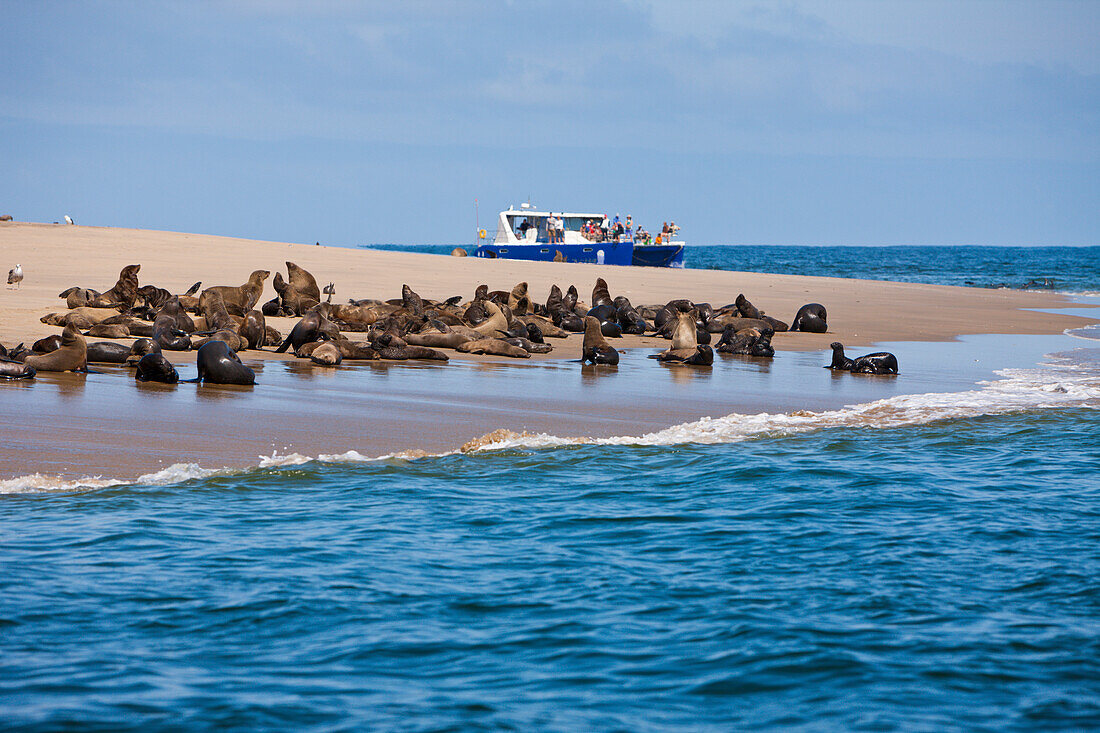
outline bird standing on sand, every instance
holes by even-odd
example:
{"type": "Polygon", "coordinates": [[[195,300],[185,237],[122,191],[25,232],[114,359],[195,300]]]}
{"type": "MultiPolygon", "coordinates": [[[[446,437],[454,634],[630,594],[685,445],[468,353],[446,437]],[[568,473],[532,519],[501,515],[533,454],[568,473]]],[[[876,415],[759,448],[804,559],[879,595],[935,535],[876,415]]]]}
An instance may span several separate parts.
{"type": "Polygon", "coordinates": [[[24,275],[20,264],[16,264],[13,269],[9,270],[7,282],[9,286],[18,285],[23,279],[24,275]]]}
{"type": "Polygon", "coordinates": [[[68,215],[64,215],[64,219],[67,225],[73,225],[74,223],[73,219],[68,215]]]}

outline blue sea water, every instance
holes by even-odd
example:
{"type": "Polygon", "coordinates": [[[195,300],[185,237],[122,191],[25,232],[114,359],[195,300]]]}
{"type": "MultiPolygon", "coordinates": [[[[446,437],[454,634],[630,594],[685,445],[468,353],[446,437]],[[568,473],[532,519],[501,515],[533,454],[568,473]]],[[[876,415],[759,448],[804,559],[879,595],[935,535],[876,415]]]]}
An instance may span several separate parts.
{"type": "MultiPolygon", "coordinates": [[[[283,457],[247,470],[168,470],[140,479],[36,486],[0,483],[0,729],[29,730],[761,730],[1097,730],[1100,722],[1100,353],[1095,341],[1065,338],[1070,347],[1031,369],[1009,369],[967,391],[893,397],[822,413],[725,416],[637,438],[573,441],[551,436],[505,436],[482,451],[409,459],[283,457]]],[[[1054,277],[1081,291],[1100,291],[1095,249],[1031,253],[1035,268],[988,265],[1005,253],[997,248],[952,269],[942,256],[916,256],[927,279],[1054,277]]],[[[904,248],[862,249],[850,276],[904,278],[918,269],[904,248]]]]}
{"type": "MultiPolygon", "coordinates": [[[[1018,288],[1032,281],[1052,280],[1049,288],[1060,292],[1100,294],[1100,247],[881,246],[877,247],[843,246],[689,245],[685,251],[685,267],[689,269],[712,269],[911,282],[958,286],[1018,288]]],[[[367,248],[449,254],[455,245],[419,245],[379,244],[367,248]]]]}

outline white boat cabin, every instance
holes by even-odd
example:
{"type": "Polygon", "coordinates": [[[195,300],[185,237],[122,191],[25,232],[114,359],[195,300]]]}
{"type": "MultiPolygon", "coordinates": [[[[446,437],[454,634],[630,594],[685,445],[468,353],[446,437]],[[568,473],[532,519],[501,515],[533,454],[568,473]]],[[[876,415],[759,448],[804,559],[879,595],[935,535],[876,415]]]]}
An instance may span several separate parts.
{"type": "Polygon", "coordinates": [[[548,243],[547,222],[552,214],[564,224],[564,244],[591,244],[590,240],[584,237],[581,232],[583,226],[590,221],[598,227],[606,220],[603,214],[586,213],[535,211],[530,204],[524,203],[517,209],[511,207],[507,210],[500,213],[497,230],[494,240],[494,245],[508,245],[548,243]]]}

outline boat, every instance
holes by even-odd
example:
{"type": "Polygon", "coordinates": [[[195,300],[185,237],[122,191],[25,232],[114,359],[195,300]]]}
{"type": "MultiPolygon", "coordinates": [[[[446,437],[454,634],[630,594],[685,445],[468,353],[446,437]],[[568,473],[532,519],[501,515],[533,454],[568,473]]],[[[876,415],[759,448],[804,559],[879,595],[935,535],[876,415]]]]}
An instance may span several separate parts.
{"type": "Polygon", "coordinates": [[[631,237],[609,238],[598,241],[582,235],[582,229],[589,220],[599,225],[607,220],[603,214],[538,210],[529,203],[523,203],[517,208],[512,206],[499,214],[495,235],[490,243],[485,228],[478,231],[479,244],[475,252],[475,257],[543,261],[558,261],[629,266],[672,267],[683,268],[684,242],[677,240],[657,244],[637,242],[631,237]],[[546,224],[552,214],[564,223],[564,233],[561,242],[551,243],[546,224]]]}

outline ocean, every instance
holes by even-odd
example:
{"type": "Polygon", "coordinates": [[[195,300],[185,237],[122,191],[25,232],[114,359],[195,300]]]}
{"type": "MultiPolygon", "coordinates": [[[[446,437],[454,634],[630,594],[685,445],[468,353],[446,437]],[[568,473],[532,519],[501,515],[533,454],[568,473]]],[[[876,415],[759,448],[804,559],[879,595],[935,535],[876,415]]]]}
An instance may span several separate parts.
{"type": "MultiPolygon", "coordinates": [[[[1019,288],[1030,283],[1035,287],[1068,293],[1100,296],[1100,247],[880,246],[689,245],[685,251],[685,268],[725,270],[907,282],[960,286],[1000,288],[1019,288]]],[[[371,244],[360,248],[448,254],[458,245],[427,245],[371,244]]],[[[475,248],[467,245],[466,250],[472,254],[475,248]]]]}
{"type": "MultiPolygon", "coordinates": [[[[1033,348],[993,348],[999,337],[975,337],[956,346],[998,361],[981,380],[948,379],[940,390],[905,390],[907,370],[890,382],[867,378],[866,399],[837,409],[727,414],[612,438],[504,434],[488,437],[481,449],[422,457],[275,454],[242,471],[179,464],[135,480],[0,481],[0,730],[626,730],[1096,730],[1100,716],[1100,332],[1082,329],[1064,336],[1016,337],[1033,348]]],[[[687,266],[994,287],[1044,279],[1089,303],[1100,290],[1100,248],[925,248],[701,247],[688,253],[687,266]]],[[[727,366],[721,389],[754,388],[776,378],[834,379],[810,355],[752,375],[727,366]]],[[[914,366],[912,380],[930,373],[935,363],[914,366]]]]}

